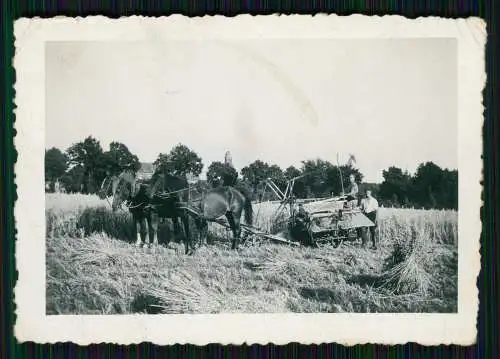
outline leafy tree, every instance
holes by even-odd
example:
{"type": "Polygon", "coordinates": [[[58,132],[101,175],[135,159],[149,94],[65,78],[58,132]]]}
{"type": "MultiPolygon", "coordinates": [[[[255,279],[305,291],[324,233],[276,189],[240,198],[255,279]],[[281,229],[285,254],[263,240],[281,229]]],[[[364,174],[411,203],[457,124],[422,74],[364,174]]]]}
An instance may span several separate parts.
{"type": "Polygon", "coordinates": [[[438,206],[438,202],[434,194],[431,186],[429,186],[428,189],[428,201],[427,203],[430,208],[437,208],[438,206]]]}
{"type": "Polygon", "coordinates": [[[245,181],[255,188],[261,183],[268,178],[274,179],[273,181],[281,179],[282,173],[281,169],[275,165],[270,166],[269,164],[260,160],[257,160],[252,163],[246,167],[242,168],[241,173],[244,180],[245,181]]]}
{"type": "Polygon", "coordinates": [[[257,160],[252,163],[241,170],[243,181],[246,182],[251,189],[254,197],[264,200],[273,198],[276,199],[269,191],[269,197],[262,197],[266,186],[264,181],[269,178],[283,191],[285,189],[286,179],[284,173],[278,165],[271,165],[260,160],[257,160]]]}
{"type": "Polygon", "coordinates": [[[234,186],[237,182],[238,174],[234,167],[228,164],[216,161],[210,164],[207,170],[207,181],[212,187],[216,187],[220,185],[227,185],[234,186]]]}
{"type": "Polygon", "coordinates": [[[438,166],[432,162],[427,162],[422,164],[418,167],[412,182],[413,182],[413,201],[425,207],[432,208],[441,207],[442,202],[442,198],[446,196],[445,193],[448,189],[443,188],[443,170],[438,166]]]}
{"type": "MultiPolygon", "coordinates": [[[[302,168],[301,172],[306,176],[303,178],[308,196],[321,196],[328,195],[333,192],[336,185],[335,180],[339,181],[337,172],[337,180],[335,176],[335,167],[330,162],[319,159],[315,160],[310,160],[302,161],[302,168]]],[[[340,184],[337,188],[341,188],[340,184]]]]}
{"type": "Polygon", "coordinates": [[[394,207],[398,208],[400,207],[399,198],[397,194],[395,193],[393,193],[391,198],[391,202],[394,207]]]}
{"type": "Polygon", "coordinates": [[[367,183],[365,182],[360,185],[359,189],[362,195],[368,190],[371,190],[373,196],[378,199],[381,200],[382,200],[381,196],[380,195],[380,184],[374,183],[367,183]]]}
{"type": "Polygon", "coordinates": [[[268,164],[260,160],[257,160],[247,166],[246,166],[241,169],[241,173],[244,181],[245,181],[255,188],[263,181],[267,178],[267,174],[268,164]]]}
{"type": "Polygon", "coordinates": [[[327,196],[333,194],[340,194],[342,191],[342,183],[343,183],[344,190],[347,190],[349,183],[349,177],[352,173],[354,175],[357,183],[361,183],[363,176],[359,170],[350,165],[340,166],[341,167],[335,166],[329,162],[321,159],[313,160],[302,161],[302,173],[306,176],[303,178],[309,196],[327,196]],[[341,180],[341,172],[342,174],[342,182],[341,180]]]}
{"type": "Polygon", "coordinates": [[[284,170],[284,175],[287,179],[291,179],[297,177],[301,175],[301,171],[295,167],[294,166],[290,166],[284,170]]]}
{"type": "Polygon", "coordinates": [[[160,153],[154,164],[156,166],[157,170],[179,176],[184,176],[188,173],[191,173],[195,176],[199,176],[203,168],[202,160],[197,153],[191,150],[186,146],[182,144],[178,144],[167,154],[160,153]]]}
{"type": "Polygon", "coordinates": [[[442,200],[445,208],[449,208],[458,209],[458,170],[452,170],[452,171],[445,169],[443,173],[443,183],[442,187],[445,189],[442,200]]]}
{"type": "Polygon", "coordinates": [[[84,181],[84,170],[82,166],[74,166],[65,173],[60,179],[63,184],[64,188],[69,192],[81,192],[84,181]]]}
{"type": "Polygon", "coordinates": [[[383,175],[384,181],[381,183],[379,195],[380,195],[382,199],[391,199],[394,203],[394,199],[393,195],[396,195],[396,198],[401,199],[407,198],[410,196],[411,188],[411,175],[407,172],[403,172],[402,169],[393,166],[383,171],[383,175]]]}
{"type": "Polygon", "coordinates": [[[274,165],[270,165],[267,171],[267,177],[272,179],[279,188],[283,190],[286,185],[286,178],[281,168],[277,165],[273,164],[274,165]]]}
{"type": "Polygon", "coordinates": [[[154,168],[155,166],[156,171],[166,172],[168,167],[169,167],[168,162],[169,164],[169,157],[167,153],[160,153],[157,158],[153,163],[154,168]]]}
{"type": "Polygon", "coordinates": [[[89,135],[83,142],[74,143],[68,150],[67,153],[71,164],[82,167],[84,176],[84,192],[89,193],[93,193],[98,188],[98,184],[105,178],[105,168],[103,164],[103,150],[99,141],[89,135]]]}
{"type": "Polygon", "coordinates": [[[390,203],[394,205],[402,204],[406,207],[414,206],[418,208],[443,208],[458,209],[458,172],[455,170],[442,169],[432,162],[421,163],[413,177],[408,172],[404,172],[400,169],[396,167],[391,167],[383,172],[384,180],[380,187],[380,195],[382,202],[390,203]],[[396,197],[399,203],[394,203],[396,197]]]}
{"type": "Polygon", "coordinates": [[[135,172],[139,171],[140,165],[138,157],[130,152],[126,145],[119,142],[111,142],[109,151],[104,153],[104,159],[106,170],[109,174],[115,174],[119,173],[125,169],[131,169],[135,172]]]}
{"type": "MultiPolygon", "coordinates": [[[[296,197],[301,198],[307,197],[307,189],[304,181],[304,177],[299,179],[295,180],[293,189],[293,193],[296,197]]],[[[284,177],[288,180],[295,178],[301,175],[302,173],[300,170],[293,166],[290,166],[284,170],[284,177]]]]}
{"type": "Polygon", "coordinates": [[[68,159],[66,155],[60,150],[54,147],[50,149],[45,151],[45,179],[50,181],[54,181],[64,175],[68,167],[68,159]]]}

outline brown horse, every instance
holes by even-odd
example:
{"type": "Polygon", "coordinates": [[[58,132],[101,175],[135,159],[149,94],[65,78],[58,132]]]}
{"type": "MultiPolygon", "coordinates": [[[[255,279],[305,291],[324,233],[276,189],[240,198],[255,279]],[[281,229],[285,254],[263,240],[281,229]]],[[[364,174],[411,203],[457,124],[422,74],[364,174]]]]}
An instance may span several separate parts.
{"type": "Polygon", "coordinates": [[[215,221],[221,217],[225,216],[233,233],[232,249],[237,249],[241,233],[241,217],[244,210],[246,224],[252,225],[253,217],[253,211],[251,201],[248,195],[232,186],[227,186],[211,189],[202,193],[200,198],[196,199],[190,199],[189,185],[185,177],[180,177],[163,173],[154,173],[151,183],[151,188],[152,198],[151,203],[160,218],[172,218],[175,226],[176,217],[180,217],[183,223],[184,227],[186,242],[186,249],[189,245],[194,250],[189,231],[188,215],[193,216],[199,233],[199,240],[200,244],[206,244],[208,228],[208,222],[215,221]],[[168,193],[164,196],[162,193],[168,193]]]}
{"type": "Polygon", "coordinates": [[[243,210],[245,214],[245,221],[247,225],[252,225],[253,219],[253,210],[251,201],[248,195],[232,186],[222,186],[224,187],[215,188],[209,191],[202,198],[198,208],[200,212],[197,221],[197,225],[200,235],[200,243],[206,243],[207,232],[208,228],[208,222],[216,220],[222,216],[225,216],[233,233],[232,249],[238,249],[241,232],[241,217],[243,210]]]}
{"type": "Polygon", "coordinates": [[[189,183],[185,177],[179,177],[160,172],[155,172],[152,177],[148,189],[149,202],[153,213],[153,217],[160,218],[171,218],[174,228],[174,233],[178,235],[179,229],[179,219],[181,220],[184,233],[183,238],[185,246],[185,254],[191,254],[194,250],[194,246],[191,240],[189,217],[191,214],[188,209],[189,195],[189,183]]]}
{"type": "Polygon", "coordinates": [[[111,207],[114,212],[121,208],[124,203],[132,215],[137,231],[137,235],[136,246],[141,246],[143,241],[147,247],[150,243],[157,244],[158,242],[157,234],[158,222],[157,214],[152,209],[150,205],[150,201],[147,184],[139,182],[136,178],[135,173],[129,170],[125,170],[117,176],[109,176],[103,181],[99,193],[99,197],[107,199],[110,193],[112,197],[111,207]]]}
{"type": "Polygon", "coordinates": [[[149,247],[151,243],[158,246],[158,228],[159,218],[171,218],[174,224],[174,231],[177,236],[179,230],[178,218],[183,222],[185,250],[186,254],[192,252],[192,247],[190,239],[188,215],[188,211],[180,206],[185,197],[182,192],[188,187],[188,182],[181,179],[169,180],[170,188],[165,183],[165,179],[167,175],[156,173],[148,184],[137,179],[134,172],[130,170],[125,170],[117,176],[110,176],[105,179],[101,187],[100,196],[102,198],[106,197],[110,187],[113,198],[111,205],[113,211],[116,211],[125,204],[132,216],[137,230],[137,235],[136,246],[141,247],[144,241],[144,246],[149,247]]]}
{"type": "Polygon", "coordinates": [[[141,246],[143,236],[146,246],[152,241],[155,246],[158,242],[157,231],[159,218],[171,218],[174,225],[174,232],[178,232],[179,225],[178,221],[179,217],[183,223],[185,251],[186,254],[192,253],[194,249],[190,233],[189,216],[193,216],[200,235],[200,243],[206,243],[208,222],[215,221],[221,217],[225,216],[233,233],[232,249],[238,248],[241,231],[240,221],[243,210],[245,211],[245,223],[252,225],[253,214],[252,205],[248,196],[235,188],[228,186],[212,189],[202,195],[200,199],[194,200],[191,204],[189,198],[189,184],[185,178],[158,172],[154,174],[149,184],[139,183],[132,171],[125,170],[118,176],[105,180],[101,188],[103,193],[111,185],[113,197],[112,207],[114,212],[125,203],[132,215],[137,228],[137,238],[136,245],[141,246]],[[141,236],[141,232],[146,234],[141,236]]]}

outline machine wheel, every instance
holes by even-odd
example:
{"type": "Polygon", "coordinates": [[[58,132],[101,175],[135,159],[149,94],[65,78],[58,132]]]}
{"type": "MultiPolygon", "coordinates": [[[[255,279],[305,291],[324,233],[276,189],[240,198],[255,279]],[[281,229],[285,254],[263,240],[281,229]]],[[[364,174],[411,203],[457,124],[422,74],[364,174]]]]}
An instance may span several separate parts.
{"type": "Polygon", "coordinates": [[[289,237],[303,245],[307,246],[308,245],[314,245],[314,240],[312,234],[310,230],[306,230],[297,226],[293,225],[289,226],[289,237]]]}
{"type": "Polygon", "coordinates": [[[331,240],[323,238],[319,239],[317,239],[313,242],[315,247],[319,248],[323,248],[327,247],[331,245],[331,240]]]}
{"type": "Polygon", "coordinates": [[[336,238],[332,239],[332,244],[334,248],[337,248],[342,244],[343,240],[339,237],[334,237],[336,238]]]}

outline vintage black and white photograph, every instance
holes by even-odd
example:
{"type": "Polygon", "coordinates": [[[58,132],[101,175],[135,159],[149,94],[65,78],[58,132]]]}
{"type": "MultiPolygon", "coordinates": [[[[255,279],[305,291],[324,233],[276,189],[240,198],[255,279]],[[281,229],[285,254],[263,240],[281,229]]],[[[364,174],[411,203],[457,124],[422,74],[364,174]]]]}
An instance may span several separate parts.
{"type": "Polygon", "coordinates": [[[457,312],[458,173],[457,169],[456,42],[450,39],[308,40],[172,41],[161,48],[146,42],[81,43],[76,41],[46,44],[46,148],[45,156],[47,248],[47,314],[282,312],[457,312]]]}
{"type": "Polygon", "coordinates": [[[462,241],[478,241],[459,235],[459,207],[468,206],[459,195],[459,183],[462,179],[459,128],[459,42],[453,37],[258,37],[164,37],[160,31],[151,29],[143,39],[49,39],[43,44],[44,86],[42,133],[43,153],[45,235],[44,240],[44,315],[53,318],[63,315],[92,316],[139,315],[153,318],[163,314],[271,314],[354,313],[459,313],[459,248],[462,241]]]}

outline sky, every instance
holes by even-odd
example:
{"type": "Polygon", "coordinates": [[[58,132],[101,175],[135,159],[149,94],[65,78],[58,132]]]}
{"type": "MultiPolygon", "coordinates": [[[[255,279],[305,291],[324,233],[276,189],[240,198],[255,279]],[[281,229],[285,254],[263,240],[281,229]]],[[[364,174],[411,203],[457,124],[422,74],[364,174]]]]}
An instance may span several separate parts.
{"type": "Polygon", "coordinates": [[[444,168],[457,169],[457,53],[454,39],[263,39],[232,41],[171,40],[163,42],[55,42],[46,44],[46,148],[56,147],[63,150],[90,135],[99,140],[106,151],[111,141],[123,142],[143,162],[153,162],[160,152],[165,153],[178,143],[183,143],[200,155],[206,168],[213,161],[223,161],[225,152],[229,149],[237,171],[257,159],[285,168],[291,165],[299,167],[302,160],[320,158],[336,164],[338,154],[341,164],[346,162],[350,153],[356,156],[356,164],[367,182],[382,182],[382,170],[394,165],[413,173],[421,162],[432,161],[444,168]]]}

